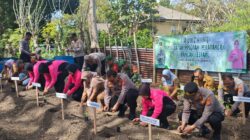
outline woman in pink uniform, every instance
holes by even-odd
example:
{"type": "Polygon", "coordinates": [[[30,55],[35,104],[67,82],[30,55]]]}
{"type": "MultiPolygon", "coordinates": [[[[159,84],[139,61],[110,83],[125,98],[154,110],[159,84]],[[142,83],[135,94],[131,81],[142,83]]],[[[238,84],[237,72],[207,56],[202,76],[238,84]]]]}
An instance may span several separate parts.
{"type": "MultiPolygon", "coordinates": [[[[146,83],[145,83],[141,85],[139,89],[139,95],[142,96],[142,115],[151,117],[160,120],[160,127],[163,128],[167,129],[169,126],[167,119],[167,117],[174,113],[176,109],[176,106],[172,99],[163,91],[158,89],[150,88],[150,84],[146,83]]],[[[141,121],[140,125],[144,126],[148,125],[146,123],[142,122],[141,121]]],[[[132,121],[139,121],[139,118],[137,118],[132,121]]]]}
{"type": "Polygon", "coordinates": [[[235,40],[234,44],[234,48],[230,53],[228,60],[231,62],[232,62],[232,69],[243,69],[244,67],[244,54],[242,50],[240,49],[239,45],[239,41],[237,40],[235,40]]]}
{"type": "Polygon", "coordinates": [[[63,92],[67,94],[67,95],[72,97],[75,100],[80,102],[81,101],[81,97],[83,92],[83,86],[82,82],[83,83],[81,79],[81,72],[78,67],[78,66],[74,64],[71,64],[66,67],[66,68],[69,74],[67,82],[64,88],[64,91],[63,92]]]}
{"type": "Polygon", "coordinates": [[[28,85],[26,86],[26,90],[31,89],[33,87],[32,85],[33,81],[35,83],[40,83],[41,85],[42,86],[38,89],[41,91],[44,90],[45,82],[45,80],[42,74],[39,73],[38,69],[40,65],[40,64],[49,62],[45,60],[40,60],[42,61],[37,61],[34,65],[31,63],[26,63],[25,66],[25,71],[27,71],[30,79],[28,85]]]}
{"type": "Polygon", "coordinates": [[[67,72],[66,68],[69,64],[65,61],[61,60],[54,60],[49,62],[40,64],[38,70],[41,75],[42,73],[44,77],[46,82],[45,83],[44,94],[47,94],[49,89],[52,89],[50,88],[54,87],[56,92],[62,93],[64,88],[65,83],[64,81],[65,79],[68,75],[68,70],[67,72]]]}

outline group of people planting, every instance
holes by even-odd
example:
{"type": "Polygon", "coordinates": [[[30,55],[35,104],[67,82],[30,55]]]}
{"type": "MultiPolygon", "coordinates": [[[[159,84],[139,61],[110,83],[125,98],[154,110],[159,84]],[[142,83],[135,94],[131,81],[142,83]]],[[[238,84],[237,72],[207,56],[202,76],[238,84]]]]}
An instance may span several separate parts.
{"type": "MultiPolygon", "coordinates": [[[[54,87],[55,91],[61,93],[65,93],[74,100],[80,102],[80,106],[85,106],[87,101],[99,102],[102,106],[101,111],[105,111],[118,112],[118,117],[124,117],[127,109],[129,108],[129,113],[128,118],[135,123],[140,121],[136,112],[138,102],[137,97],[141,96],[142,111],[141,114],[147,116],[160,120],[160,128],[170,129],[167,117],[175,113],[179,105],[182,110],[178,115],[180,123],[178,130],[181,133],[190,133],[196,128],[200,130],[201,137],[211,132],[204,124],[209,123],[214,132],[213,133],[212,139],[219,140],[224,116],[236,116],[240,113],[239,102],[233,102],[233,96],[245,96],[250,97],[250,93],[247,87],[241,79],[233,77],[232,74],[222,74],[222,80],[218,86],[218,96],[215,94],[217,89],[213,78],[199,68],[195,69],[193,75],[188,83],[181,89],[178,77],[168,69],[162,70],[162,88],[152,88],[150,83],[140,83],[140,78],[137,67],[124,62],[116,62],[112,56],[107,56],[103,53],[93,53],[81,55],[82,47],[82,42],[77,39],[75,34],[73,34],[75,46],[71,49],[77,54],[75,58],[75,64],[71,64],[63,60],[54,60],[50,61],[41,59],[41,57],[32,56],[29,50],[29,46],[25,40],[29,40],[30,34],[26,34],[26,38],[21,44],[21,56],[19,61],[9,60],[5,63],[3,74],[6,77],[26,75],[21,78],[22,84],[26,86],[26,90],[32,89],[32,83],[41,83],[40,89],[44,95],[48,94],[50,90],[54,87]],[[179,91],[184,90],[184,93],[179,91]]],[[[242,117],[248,117],[248,113],[250,108],[250,104],[246,103],[245,108],[246,116],[242,117]]],[[[147,126],[145,122],[140,122],[140,125],[147,126]]]]}

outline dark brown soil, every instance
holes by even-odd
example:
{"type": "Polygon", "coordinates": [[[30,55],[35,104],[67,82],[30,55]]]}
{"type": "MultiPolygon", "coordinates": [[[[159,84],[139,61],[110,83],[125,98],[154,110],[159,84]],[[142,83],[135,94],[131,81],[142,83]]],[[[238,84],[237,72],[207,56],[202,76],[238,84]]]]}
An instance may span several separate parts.
{"type": "MultiPolygon", "coordinates": [[[[148,129],[137,125],[133,125],[127,118],[119,118],[115,115],[111,116],[106,113],[97,113],[97,135],[93,135],[93,122],[91,118],[93,113],[91,109],[87,107],[87,111],[83,111],[79,106],[79,103],[74,101],[68,100],[65,101],[65,120],[62,121],[60,100],[54,96],[56,94],[50,94],[46,97],[47,103],[41,103],[40,107],[37,107],[35,97],[35,90],[19,92],[26,96],[17,98],[15,93],[11,91],[9,87],[5,87],[3,93],[0,93],[0,140],[105,140],[103,139],[112,140],[144,140],[148,139],[148,129]],[[90,118],[89,121],[86,121],[86,115],[90,118]]],[[[249,126],[250,124],[248,119],[246,125],[242,125],[240,118],[227,118],[223,123],[222,140],[245,140],[250,137],[249,126]]],[[[152,127],[153,135],[153,140],[179,140],[183,139],[202,140],[209,139],[209,135],[207,138],[202,138],[191,136],[188,138],[183,138],[171,131],[152,127]]],[[[177,128],[177,121],[176,114],[173,114],[169,119],[173,128],[177,128]]],[[[42,102],[43,98],[41,98],[42,102]]]]}

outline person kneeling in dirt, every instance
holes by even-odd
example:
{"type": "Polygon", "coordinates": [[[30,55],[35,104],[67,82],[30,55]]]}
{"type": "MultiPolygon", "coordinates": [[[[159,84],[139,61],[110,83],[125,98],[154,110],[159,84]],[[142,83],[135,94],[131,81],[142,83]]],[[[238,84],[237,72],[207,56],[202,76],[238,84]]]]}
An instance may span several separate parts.
{"type": "Polygon", "coordinates": [[[102,77],[98,76],[96,72],[84,71],[82,74],[82,78],[84,82],[84,89],[81,100],[81,105],[82,107],[85,103],[86,105],[87,100],[94,102],[98,102],[102,104],[102,107],[104,107],[104,79],[102,77]]]}
{"type": "Polygon", "coordinates": [[[176,75],[175,75],[168,69],[164,69],[162,72],[162,80],[161,78],[162,82],[163,88],[168,94],[169,92],[169,95],[172,99],[177,100],[178,100],[178,91],[180,87],[180,84],[178,79],[176,75]]]}
{"type": "Polygon", "coordinates": [[[47,63],[47,61],[43,60],[41,61],[37,61],[34,65],[31,63],[26,63],[25,66],[25,71],[27,71],[30,79],[28,85],[26,86],[26,90],[32,89],[33,88],[32,83],[40,83],[41,85],[41,87],[37,88],[41,91],[43,91],[45,86],[45,79],[43,75],[39,73],[38,67],[39,69],[40,64],[45,63],[47,63]]]}
{"type": "Polygon", "coordinates": [[[208,89],[213,91],[215,90],[214,83],[214,79],[203,71],[202,69],[198,68],[196,69],[195,69],[192,77],[192,81],[196,83],[198,86],[199,87],[207,88],[208,89]]]}
{"type": "MultiPolygon", "coordinates": [[[[145,116],[149,116],[153,118],[161,120],[160,121],[160,127],[163,128],[167,129],[169,126],[168,122],[167,117],[174,113],[176,109],[176,106],[173,100],[163,91],[158,89],[150,88],[150,84],[146,83],[144,83],[140,86],[139,91],[139,95],[142,96],[142,112],[141,114],[145,116]]],[[[140,125],[144,126],[148,125],[146,123],[142,122],[141,121],[140,125]]],[[[133,120],[134,122],[139,121],[139,118],[137,118],[133,120]]]]}
{"type": "Polygon", "coordinates": [[[46,82],[45,83],[45,87],[43,93],[44,95],[48,93],[49,89],[50,89],[54,86],[56,92],[62,93],[64,88],[65,83],[64,81],[65,79],[68,75],[68,70],[67,72],[66,68],[69,64],[65,61],[61,60],[54,60],[46,63],[42,63],[40,64],[38,69],[40,74],[42,74],[44,77],[46,82]]]}
{"type": "MultiPolygon", "coordinates": [[[[241,102],[234,102],[233,100],[233,96],[237,96],[240,97],[244,96],[246,97],[250,97],[250,92],[247,86],[241,79],[232,77],[232,74],[226,74],[222,75],[222,81],[223,81],[219,86],[218,88],[219,102],[220,100],[225,110],[225,115],[228,116],[236,116],[240,111],[239,107],[240,103],[241,102]]],[[[248,117],[248,115],[250,107],[250,103],[245,103],[245,111],[244,109],[246,116],[244,117],[248,117]]]]}
{"type": "Polygon", "coordinates": [[[212,91],[208,89],[203,88],[199,88],[196,83],[192,82],[189,82],[189,83],[185,85],[184,90],[185,91],[184,98],[184,106],[183,110],[184,111],[179,114],[179,118],[181,122],[181,124],[178,128],[179,132],[186,134],[187,133],[191,133],[197,127],[200,131],[201,136],[204,136],[210,132],[208,128],[203,123],[208,122],[211,126],[214,131],[212,139],[216,140],[220,140],[220,136],[221,132],[222,122],[224,119],[223,109],[212,91]]]}
{"type": "Polygon", "coordinates": [[[105,105],[104,109],[106,110],[110,110],[113,112],[115,112],[119,110],[118,116],[121,117],[123,117],[127,108],[126,103],[130,109],[129,117],[127,117],[131,120],[133,120],[134,119],[136,115],[136,111],[137,103],[136,101],[138,96],[138,91],[136,87],[129,77],[126,74],[122,73],[117,73],[113,71],[108,71],[107,74],[107,78],[105,82],[105,105]],[[115,88],[119,88],[122,90],[117,89],[115,88]]]}
{"type": "Polygon", "coordinates": [[[85,55],[84,58],[84,63],[82,69],[82,71],[86,71],[87,69],[93,72],[97,72],[99,76],[100,75],[104,75],[105,73],[105,61],[106,55],[103,53],[92,53],[88,55],[85,55]]]}
{"type": "Polygon", "coordinates": [[[69,96],[71,96],[74,100],[79,101],[81,101],[81,97],[83,92],[83,87],[81,77],[81,71],[80,71],[78,66],[74,64],[70,64],[66,67],[66,71],[67,70],[69,74],[67,82],[64,88],[63,93],[65,93],[69,96]]]}

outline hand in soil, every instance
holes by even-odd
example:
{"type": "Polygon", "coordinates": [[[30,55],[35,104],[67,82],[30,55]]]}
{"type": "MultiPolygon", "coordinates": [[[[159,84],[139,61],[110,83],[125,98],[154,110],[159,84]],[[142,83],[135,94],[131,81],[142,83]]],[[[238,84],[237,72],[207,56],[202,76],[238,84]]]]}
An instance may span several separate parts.
{"type": "Polygon", "coordinates": [[[140,122],[140,125],[144,127],[147,127],[148,124],[144,122],[140,122]]]}
{"type": "Polygon", "coordinates": [[[137,118],[133,119],[133,122],[137,122],[140,121],[140,118],[137,118]]]}
{"type": "Polygon", "coordinates": [[[228,117],[232,115],[232,111],[230,109],[226,109],[228,110],[225,110],[225,115],[228,117]]]}
{"type": "Polygon", "coordinates": [[[108,111],[109,110],[109,106],[105,105],[103,109],[103,111],[108,111]]]}
{"type": "Polygon", "coordinates": [[[191,126],[184,127],[186,128],[183,130],[183,133],[191,133],[195,128],[195,126],[193,125],[191,126]]]}

